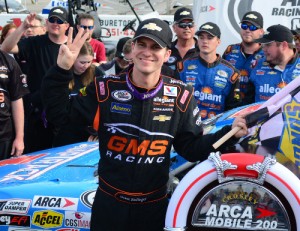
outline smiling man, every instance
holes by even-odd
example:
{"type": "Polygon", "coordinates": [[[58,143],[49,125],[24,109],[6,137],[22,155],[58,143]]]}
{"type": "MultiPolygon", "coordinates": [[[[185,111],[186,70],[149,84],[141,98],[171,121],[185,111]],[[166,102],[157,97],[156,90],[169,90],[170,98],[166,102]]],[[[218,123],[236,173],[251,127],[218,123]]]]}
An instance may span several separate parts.
{"type": "Polygon", "coordinates": [[[25,112],[25,153],[36,151],[52,147],[53,133],[50,124],[46,124],[46,122],[43,118],[43,107],[40,94],[41,83],[44,76],[48,69],[56,63],[57,58],[60,45],[66,42],[67,40],[66,32],[69,27],[68,18],[68,13],[64,7],[53,7],[49,13],[46,23],[47,33],[43,35],[30,37],[22,39],[21,38],[25,31],[34,26],[36,22],[36,14],[29,14],[23,22],[5,41],[1,46],[1,50],[10,53],[17,54],[19,59],[25,61],[28,69],[27,77],[30,93],[24,98],[25,112]]]}
{"type": "MultiPolygon", "coordinates": [[[[43,82],[43,97],[47,110],[48,119],[57,125],[61,125],[72,121],[80,124],[91,123],[98,108],[100,121],[98,132],[100,157],[98,172],[99,178],[99,183],[92,209],[91,231],[112,230],[117,231],[130,230],[159,231],[163,230],[166,210],[168,202],[167,193],[167,186],[170,161],[170,151],[173,144],[178,153],[191,161],[204,160],[213,149],[212,144],[232,128],[229,126],[214,134],[203,136],[197,106],[193,96],[193,89],[180,81],[161,74],[162,65],[169,58],[172,35],[171,29],[167,23],[155,18],[142,21],[138,27],[132,44],[133,64],[124,72],[119,75],[114,75],[97,78],[94,84],[87,86],[86,95],[76,96],[71,103],[66,90],[72,74],[71,67],[87,35],[82,36],[82,28],[72,44],[71,40],[67,45],[61,47],[57,63],[48,73],[43,82]]],[[[244,119],[237,118],[232,126],[239,126],[243,128],[236,134],[236,138],[246,135],[247,131],[244,119]]],[[[227,145],[236,141],[232,138],[227,145]]]]}

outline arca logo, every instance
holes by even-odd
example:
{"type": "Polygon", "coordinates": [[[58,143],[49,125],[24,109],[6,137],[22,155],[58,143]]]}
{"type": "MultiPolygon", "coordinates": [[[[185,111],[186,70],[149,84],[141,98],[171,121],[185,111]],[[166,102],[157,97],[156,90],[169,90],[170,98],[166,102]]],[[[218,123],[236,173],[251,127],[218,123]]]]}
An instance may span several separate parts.
{"type": "Polygon", "coordinates": [[[140,143],[139,144],[137,139],[129,139],[124,137],[118,136],[112,136],[109,141],[108,144],[107,148],[110,150],[118,152],[122,152],[126,154],[130,154],[143,156],[147,155],[152,156],[161,155],[165,154],[168,144],[169,146],[169,141],[167,140],[153,140],[155,141],[148,140],[144,140],[140,143]]]}
{"type": "Polygon", "coordinates": [[[63,210],[77,210],[78,202],[78,198],[68,198],[60,197],[42,196],[34,196],[33,202],[32,205],[33,208],[48,208],[52,209],[55,208],[63,210]]]}

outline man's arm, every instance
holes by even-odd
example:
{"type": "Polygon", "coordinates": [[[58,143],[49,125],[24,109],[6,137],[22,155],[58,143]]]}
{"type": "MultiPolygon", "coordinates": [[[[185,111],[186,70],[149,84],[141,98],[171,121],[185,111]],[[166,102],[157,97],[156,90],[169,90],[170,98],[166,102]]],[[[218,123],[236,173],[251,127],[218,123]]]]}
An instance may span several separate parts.
{"type": "Polygon", "coordinates": [[[31,26],[31,22],[35,19],[35,14],[29,14],[20,26],[11,34],[5,39],[1,46],[1,50],[6,51],[4,52],[16,54],[20,51],[19,50],[18,45],[17,45],[21,38],[23,34],[27,29],[27,28],[31,26]]]}
{"type": "Polygon", "coordinates": [[[24,148],[24,114],[23,101],[21,97],[20,99],[11,102],[12,106],[12,113],[15,131],[15,138],[12,145],[11,155],[18,156],[22,155],[24,148]]]}

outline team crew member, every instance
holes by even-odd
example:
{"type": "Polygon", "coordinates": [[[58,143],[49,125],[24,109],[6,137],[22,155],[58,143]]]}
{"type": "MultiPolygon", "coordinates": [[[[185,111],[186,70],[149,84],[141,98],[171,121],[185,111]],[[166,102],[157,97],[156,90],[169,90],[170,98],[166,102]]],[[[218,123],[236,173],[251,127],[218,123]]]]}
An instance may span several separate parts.
{"type": "MultiPolygon", "coordinates": [[[[138,27],[132,44],[133,64],[127,71],[118,76],[107,76],[97,79],[94,84],[87,87],[85,96],[77,96],[71,103],[68,98],[67,88],[72,75],[71,67],[83,42],[88,35],[84,35],[80,40],[81,30],[73,42],[61,47],[57,63],[48,73],[44,80],[43,87],[43,96],[47,110],[48,119],[57,124],[64,124],[70,121],[87,124],[91,123],[98,107],[100,112],[99,117],[99,147],[101,157],[98,170],[99,178],[99,186],[93,203],[91,225],[91,231],[108,230],[121,231],[125,230],[162,231],[164,226],[164,221],[168,200],[166,196],[166,187],[170,162],[169,152],[173,144],[178,153],[193,161],[206,159],[209,152],[213,151],[212,143],[231,129],[229,125],[215,134],[202,136],[198,110],[196,103],[193,97],[193,89],[182,82],[161,74],[162,65],[169,58],[172,35],[171,29],[164,21],[157,19],[149,19],[141,22],[138,27]]],[[[233,122],[233,127],[238,126],[243,127],[229,143],[246,134],[247,130],[244,119],[238,118],[233,122]]]]}
{"type": "Polygon", "coordinates": [[[24,35],[26,38],[32,36],[42,35],[46,33],[46,22],[44,17],[40,15],[35,15],[35,17],[31,24],[24,33],[24,35]]]}
{"type": "Polygon", "coordinates": [[[199,30],[195,33],[198,35],[198,45],[200,49],[200,53],[190,58],[186,59],[183,63],[182,71],[180,69],[180,76],[182,81],[194,87],[194,95],[197,101],[200,111],[202,119],[206,119],[214,116],[226,110],[240,106],[239,85],[239,72],[228,62],[222,59],[219,54],[215,53],[221,41],[220,39],[221,33],[219,28],[215,23],[208,22],[200,26],[199,30]]]}
{"type": "Polygon", "coordinates": [[[295,44],[299,55],[300,51],[300,30],[299,28],[295,30],[292,30],[293,36],[294,34],[294,38],[295,44]]]}
{"type": "Polygon", "coordinates": [[[69,27],[68,18],[68,13],[64,7],[55,7],[50,10],[46,24],[48,34],[30,37],[22,39],[21,38],[25,31],[32,26],[35,21],[35,14],[29,14],[23,22],[4,42],[1,47],[1,50],[18,55],[19,60],[26,60],[26,65],[28,73],[28,85],[30,92],[24,100],[26,106],[25,109],[26,118],[25,141],[25,151],[26,153],[40,150],[52,147],[53,139],[53,133],[51,124],[47,123],[44,117],[43,108],[40,92],[41,84],[43,78],[48,69],[56,63],[57,58],[60,45],[66,42],[67,40],[66,32],[69,27]]]}
{"type": "Polygon", "coordinates": [[[252,67],[253,62],[263,57],[264,53],[259,43],[255,43],[254,41],[262,36],[264,32],[263,27],[263,17],[259,12],[255,11],[248,11],[243,17],[241,23],[240,36],[241,34],[242,41],[241,43],[229,45],[223,54],[223,58],[228,61],[236,68],[240,71],[240,90],[242,105],[246,105],[254,102],[254,88],[249,79],[251,73],[252,67]]]}
{"type": "Polygon", "coordinates": [[[12,156],[18,156],[22,154],[24,149],[24,115],[23,102],[22,97],[29,92],[27,88],[26,77],[27,76],[23,75],[16,61],[10,56],[1,51],[0,52],[0,67],[1,65],[0,74],[0,160],[6,159],[12,156]]]}
{"type": "Polygon", "coordinates": [[[265,57],[255,62],[254,65],[255,69],[252,70],[250,77],[250,81],[253,82],[255,89],[255,102],[264,101],[268,100],[272,96],[282,89],[285,86],[300,75],[300,59],[297,51],[294,44],[293,35],[289,28],[278,24],[269,27],[263,37],[254,41],[262,44],[265,57]]]}
{"type": "Polygon", "coordinates": [[[194,18],[192,12],[189,8],[183,7],[177,10],[174,15],[174,19],[173,30],[178,38],[172,43],[171,50],[171,55],[166,63],[169,67],[175,71],[177,70],[177,65],[183,60],[187,58],[192,56],[199,51],[197,41],[195,37],[195,27],[194,18]]]}

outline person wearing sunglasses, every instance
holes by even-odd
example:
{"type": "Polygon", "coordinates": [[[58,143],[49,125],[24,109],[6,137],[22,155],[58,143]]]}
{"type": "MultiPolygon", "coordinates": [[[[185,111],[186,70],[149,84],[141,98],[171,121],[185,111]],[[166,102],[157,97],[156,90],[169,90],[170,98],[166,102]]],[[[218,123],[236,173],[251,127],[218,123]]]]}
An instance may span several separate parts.
{"type": "Polygon", "coordinates": [[[36,25],[36,14],[32,13],[28,15],[22,23],[4,42],[1,47],[2,50],[6,52],[16,54],[19,59],[26,62],[28,73],[27,72],[28,87],[31,93],[24,97],[25,123],[25,129],[24,133],[25,147],[24,153],[26,153],[51,148],[53,141],[53,134],[52,125],[46,122],[43,111],[44,109],[41,99],[41,83],[44,76],[48,69],[55,64],[61,44],[66,43],[68,38],[65,32],[69,29],[68,17],[68,13],[66,9],[62,7],[53,7],[50,11],[46,20],[47,33],[39,36],[29,36],[31,37],[21,39],[27,29],[36,25]]]}
{"type": "Polygon", "coordinates": [[[255,42],[261,44],[264,52],[264,58],[258,60],[253,63],[254,68],[251,73],[250,80],[254,85],[255,89],[255,102],[267,101],[268,99],[278,92],[294,79],[300,77],[300,60],[299,55],[295,47],[295,43],[293,35],[290,29],[285,26],[279,24],[268,27],[263,37],[255,40],[255,42]]]}
{"type": "Polygon", "coordinates": [[[194,87],[194,96],[198,103],[198,105],[201,115],[202,120],[213,117],[227,110],[240,106],[239,83],[239,71],[233,67],[230,63],[221,58],[221,57],[217,52],[217,48],[221,42],[220,38],[221,34],[220,28],[215,23],[207,22],[200,26],[199,30],[195,33],[198,37],[198,44],[200,51],[199,53],[183,61],[182,68],[179,73],[182,81],[194,87]]]}
{"type": "Polygon", "coordinates": [[[83,28],[84,30],[89,32],[89,36],[87,40],[91,45],[93,48],[94,52],[94,56],[93,63],[97,66],[103,63],[106,63],[106,52],[104,43],[96,39],[92,38],[93,33],[95,29],[94,17],[92,15],[85,13],[81,13],[83,14],[79,14],[77,18],[77,30],[79,30],[79,28],[83,28]]]}
{"type": "Polygon", "coordinates": [[[242,40],[240,43],[234,44],[229,45],[225,51],[222,57],[223,58],[228,61],[236,68],[240,71],[240,90],[242,102],[242,105],[246,105],[254,102],[254,89],[253,85],[249,81],[249,77],[251,73],[253,61],[264,57],[264,53],[260,45],[260,44],[253,42],[262,36],[264,32],[263,27],[263,16],[259,12],[255,11],[246,12],[242,18],[240,25],[240,35],[242,40]]]}
{"type": "Polygon", "coordinates": [[[298,53],[300,53],[300,28],[299,28],[295,30],[292,30],[292,32],[294,36],[295,45],[297,49],[298,53]]]}
{"type": "Polygon", "coordinates": [[[132,60],[131,48],[132,44],[132,39],[129,37],[124,37],[120,39],[119,40],[116,47],[115,57],[110,62],[103,64],[100,65],[100,68],[104,71],[106,75],[115,75],[120,73],[131,64],[132,60]]]}
{"type": "Polygon", "coordinates": [[[173,31],[176,35],[177,39],[172,42],[171,52],[172,51],[171,55],[166,64],[168,66],[174,71],[178,71],[177,67],[178,63],[179,63],[187,58],[192,56],[199,51],[197,43],[197,39],[195,37],[195,26],[193,14],[190,8],[182,7],[177,10],[174,15],[173,31]]]}

